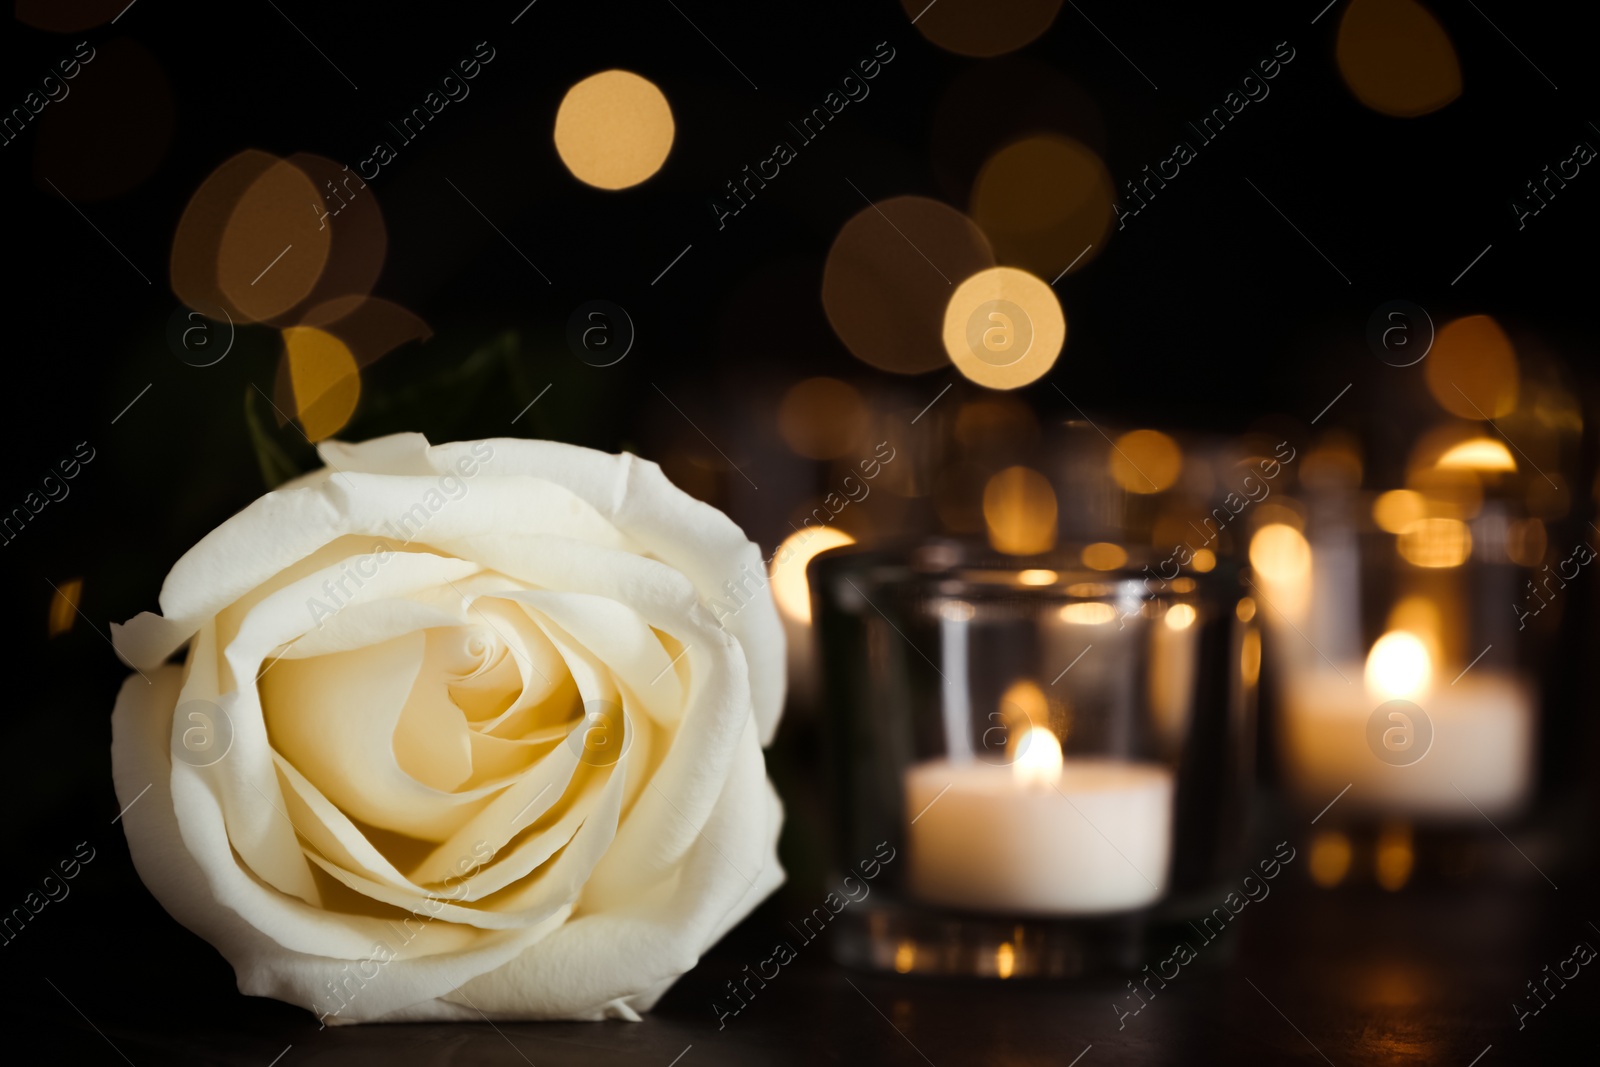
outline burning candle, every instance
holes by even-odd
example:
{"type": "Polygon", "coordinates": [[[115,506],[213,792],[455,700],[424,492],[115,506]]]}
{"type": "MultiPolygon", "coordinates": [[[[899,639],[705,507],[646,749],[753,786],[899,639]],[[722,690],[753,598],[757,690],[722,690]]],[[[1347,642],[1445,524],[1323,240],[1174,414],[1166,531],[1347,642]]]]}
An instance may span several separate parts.
{"type": "Polygon", "coordinates": [[[1372,646],[1363,671],[1347,663],[1338,674],[1331,669],[1293,674],[1286,683],[1284,751],[1289,783],[1308,804],[1324,804],[1349,786],[1341,807],[1425,818],[1470,819],[1514,812],[1527,798],[1532,784],[1535,722],[1531,687],[1509,675],[1479,664],[1445,684],[1436,677],[1427,643],[1415,633],[1398,630],[1385,634],[1372,646]]]}
{"type": "Polygon", "coordinates": [[[1161,765],[1104,758],[1064,758],[1058,738],[1046,727],[1033,726],[1020,733],[1010,765],[938,759],[911,766],[904,777],[909,849],[909,877],[912,893],[928,903],[983,911],[1054,915],[1113,913],[1146,906],[1161,896],[1166,882],[1172,843],[1173,774],[1161,765]]]}

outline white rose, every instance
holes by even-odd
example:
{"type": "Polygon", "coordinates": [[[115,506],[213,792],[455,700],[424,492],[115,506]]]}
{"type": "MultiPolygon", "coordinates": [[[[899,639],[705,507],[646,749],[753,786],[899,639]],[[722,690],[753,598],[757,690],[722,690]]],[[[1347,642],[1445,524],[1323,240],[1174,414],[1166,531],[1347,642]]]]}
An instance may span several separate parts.
{"type": "Polygon", "coordinates": [[[234,966],[241,991],[301,1004],[328,1021],[638,1017],[723,934],[783,880],[774,849],[782,814],[760,751],[775,731],[783,693],[783,635],[755,547],[725,515],[677,490],[653,463],[550,442],[501,439],[434,446],[408,433],[357,444],[323,443],[324,468],[264,496],[214,530],[178,562],[162,586],[160,615],[145,613],[114,630],[117,651],[139,671],[122,687],[113,717],[113,773],[133,860],[145,884],[176,919],[218,948],[234,966]],[[187,643],[183,666],[165,662],[187,643]]]}

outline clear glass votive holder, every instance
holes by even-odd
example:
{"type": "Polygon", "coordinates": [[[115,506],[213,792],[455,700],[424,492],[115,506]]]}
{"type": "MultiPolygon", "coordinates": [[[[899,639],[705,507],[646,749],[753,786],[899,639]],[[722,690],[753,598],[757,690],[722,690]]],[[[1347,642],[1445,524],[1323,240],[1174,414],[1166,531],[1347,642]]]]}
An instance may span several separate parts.
{"type": "MultiPolygon", "coordinates": [[[[1529,618],[1542,604],[1534,590],[1561,605],[1566,583],[1552,571],[1548,589],[1531,585],[1529,560],[1545,557],[1546,528],[1500,499],[1475,500],[1473,514],[1449,514],[1444,502],[1407,489],[1381,493],[1312,494],[1252,534],[1250,556],[1266,641],[1272,746],[1280,788],[1304,821],[1312,858],[1306,869],[1320,885],[1376,883],[1393,891],[1424,875],[1457,879],[1493,865],[1537,879],[1543,866],[1504,848],[1501,832],[1515,836],[1537,801],[1540,760],[1540,686],[1531,659],[1529,618]]],[[[1562,572],[1575,577],[1592,551],[1562,572]]]]}
{"type": "Polygon", "coordinates": [[[1135,969],[1224,897],[1241,867],[1254,772],[1255,700],[1261,647],[1235,564],[1220,559],[1205,574],[1111,543],[1063,547],[1046,556],[1016,559],[965,543],[935,541],[905,548],[831,551],[811,563],[810,581],[821,652],[836,869],[846,876],[871,859],[877,877],[869,893],[839,916],[834,952],[846,965],[909,973],[1061,978],[1104,969],[1135,969]]]}

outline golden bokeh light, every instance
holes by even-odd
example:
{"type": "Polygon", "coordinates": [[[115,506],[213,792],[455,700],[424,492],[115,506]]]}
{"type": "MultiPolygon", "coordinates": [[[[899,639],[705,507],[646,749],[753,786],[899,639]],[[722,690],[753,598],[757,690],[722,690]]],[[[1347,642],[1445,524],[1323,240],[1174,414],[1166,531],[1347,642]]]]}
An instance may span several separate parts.
{"type": "Polygon", "coordinates": [[[1094,570],[1107,571],[1116,569],[1126,564],[1128,559],[1127,553],[1122,546],[1110,542],[1097,542],[1085,546],[1081,552],[1081,560],[1084,566],[1094,570]]]}
{"type": "Polygon", "coordinates": [[[983,494],[983,510],[990,543],[997,551],[1011,555],[1025,556],[1048,552],[1056,543],[1058,513],[1056,496],[1048,480],[1038,472],[1022,466],[1013,466],[998,472],[989,479],[983,494]]]}
{"type": "Polygon", "coordinates": [[[323,196],[304,171],[286,161],[257,150],[246,150],[223,162],[195,191],[179,220],[173,242],[170,274],[174,292],[187,306],[211,314],[220,305],[236,323],[269,321],[295,307],[313,292],[330,254],[332,229],[321,222],[313,209],[323,196]]]}
{"type": "Polygon", "coordinates": [[[229,306],[237,308],[242,321],[269,321],[309,297],[320,278],[331,249],[331,229],[321,224],[310,206],[321,201],[321,194],[306,173],[286,161],[279,159],[249,185],[230,214],[216,250],[215,268],[218,285],[229,306]]]}
{"type": "Polygon", "coordinates": [[[1353,855],[1352,845],[1347,835],[1337,831],[1318,831],[1310,842],[1309,872],[1314,883],[1323,888],[1332,888],[1342,882],[1348,873],[1353,855]]]}
{"type": "Polygon", "coordinates": [[[992,267],[967,277],[951,294],[944,311],[942,336],[944,349],[959,371],[971,381],[992,389],[1014,389],[1037,380],[1055,364],[1065,342],[1067,330],[1066,318],[1051,286],[1031,273],[1011,267],[992,267]]]}
{"type": "Polygon", "coordinates": [[[979,58],[993,57],[1022,48],[1040,36],[1053,23],[1063,0],[986,0],[982,3],[931,3],[927,0],[901,0],[902,9],[925,39],[943,49],[961,55],[979,58]]]}
{"type": "Polygon", "coordinates": [[[1403,118],[1416,117],[1436,111],[1460,96],[1462,88],[1461,68],[1451,38],[1428,9],[1414,0],[1352,0],[1341,17],[1335,52],[1338,69],[1349,90],[1365,106],[1383,114],[1403,118]]]}
{"type": "Polygon", "coordinates": [[[1486,420],[1507,415],[1515,409],[1519,390],[1517,356],[1510,340],[1496,321],[1488,315],[1477,314],[1454,320],[1440,329],[1425,364],[1425,377],[1430,391],[1436,401],[1449,412],[1465,419],[1486,420]]]}
{"type": "Polygon", "coordinates": [[[1261,662],[1261,638],[1259,630],[1253,627],[1246,629],[1241,642],[1241,673],[1244,683],[1249,686],[1255,685],[1259,678],[1261,662]]]}
{"type": "Polygon", "coordinates": [[[1059,577],[1056,571],[1048,569],[1026,569],[1017,574],[1017,579],[1021,584],[1029,586],[1045,586],[1055,583],[1059,577]]]}
{"type": "Polygon", "coordinates": [[[1273,523],[1261,527],[1252,537],[1249,548],[1250,563],[1266,580],[1276,583],[1299,583],[1309,578],[1311,564],[1310,545],[1298,529],[1283,523],[1273,523]]]}
{"type": "Polygon", "coordinates": [[[1506,446],[1496,439],[1480,437],[1462,442],[1448,449],[1436,462],[1437,468],[1495,472],[1515,472],[1517,468],[1515,460],[1506,446]]]}
{"type": "Polygon", "coordinates": [[[554,141],[558,154],[570,172],[582,182],[601,189],[618,190],[637,185],[654,175],[664,164],[674,141],[675,127],[669,102],[654,83],[629,71],[614,69],[594,74],[570,87],[559,105],[554,126],[554,141]]]}
{"type": "Polygon", "coordinates": [[[867,408],[859,392],[849,384],[830,377],[815,377],[797,383],[785,393],[778,410],[778,429],[785,442],[799,455],[812,459],[832,459],[854,451],[867,433],[869,416],[867,408]]]}
{"type": "Polygon", "coordinates": [[[1192,569],[1199,573],[1208,573],[1216,567],[1216,555],[1211,549],[1201,548],[1193,553],[1191,564],[1192,569]]]}
{"type": "Polygon", "coordinates": [[[856,358],[879,369],[900,374],[920,374],[948,364],[942,338],[953,282],[995,265],[994,255],[983,232],[961,212],[929,198],[906,196],[887,199],[861,210],[844,224],[830,249],[824,268],[822,295],[823,308],[835,333],[856,358]]]}
{"type": "Polygon", "coordinates": [[[1248,622],[1256,616],[1257,608],[1254,598],[1244,596],[1236,605],[1236,616],[1241,621],[1248,622]]]}
{"type": "Polygon", "coordinates": [[[382,298],[352,295],[338,298],[310,307],[295,325],[315,327],[336,335],[350,350],[358,366],[364,368],[402,344],[430,338],[433,333],[425,321],[408,310],[382,298]]]}
{"type": "Polygon", "coordinates": [[[1142,429],[1128,432],[1118,437],[1108,457],[1112,477],[1127,491],[1138,494],[1153,494],[1169,488],[1177,479],[1182,469],[1182,452],[1176,441],[1167,435],[1155,430],[1142,429]]]}
{"type": "Polygon", "coordinates": [[[824,551],[856,543],[851,535],[832,527],[803,528],[785,539],[774,553],[769,571],[773,595],[781,611],[789,617],[803,623],[809,623],[812,617],[810,595],[806,569],[810,561],[824,551]]]}
{"type": "Polygon", "coordinates": [[[1055,277],[1065,266],[1077,272],[1100,254],[1111,232],[1115,195],[1112,179],[1099,155],[1076,139],[1054,134],[1029,136],[1001,148],[986,161],[974,182],[969,213],[989,237],[998,259],[1048,277],[1055,277]]]}
{"type": "Polygon", "coordinates": [[[1008,979],[1013,975],[1015,963],[1015,950],[1010,942],[1002,942],[996,950],[996,975],[1002,979],[1008,979]]]}
{"type": "Polygon", "coordinates": [[[1374,500],[1372,512],[1374,521],[1379,528],[1390,533],[1399,533],[1410,524],[1425,517],[1427,513],[1426,499],[1421,492],[1401,489],[1387,491],[1381,494],[1374,500]]]}
{"type": "Polygon", "coordinates": [[[1406,525],[1398,534],[1397,547],[1402,558],[1416,566],[1426,568],[1446,568],[1458,566],[1466,561],[1471,552],[1472,540],[1469,528],[1465,523],[1453,518],[1434,517],[1416,520],[1406,525]]]}
{"type": "Polygon", "coordinates": [[[1386,823],[1380,830],[1376,844],[1374,861],[1376,881],[1384,889],[1391,892],[1398,891],[1409,881],[1414,865],[1414,856],[1411,827],[1407,822],[1386,823]]]}
{"type": "Polygon", "coordinates": [[[1080,625],[1101,625],[1114,621],[1117,616],[1116,609],[1110,604],[1099,602],[1079,602],[1065,605],[1059,611],[1059,617],[1065,622],[1080,625]]]}
{"type": "Polygon", "coordinates": [[[344,427],[353,414],[360,395],[359,368],[351,351],[337,336],[315,327],[295,326],[282,330],[289,383],[297,417],[307,438],[314,442],[330,437],[344,427]]]}
{"type": "Polygon", "coordinates": [[[899,942],[896,948],[893,965],[896,972],[903,974],[910,972],[914,967],[916,955],[916,947],[914,942],[908,939],[899,942]]]}
{"type": "Polygon", "coordinates": [[[1164,617],[1165,626],[1173,630],[1185,630],[1195,622],[1197,615],[1196,609],[1189,604],[1179,603],[1169,608],[1164,617]]]}
{"type": "Polygon", "coordinates": [[[320,226],[327,228],[331,243],[328,259],[312,293],[306,298],[307,307],[335,299],[365,296],[372,291],[384,266],[388,245],[386,224],[376,197],[354,168],[345,167],[328,158],[303,152],[291,155],[287,161],[305,173],[318,190],[318,198],[310,207],[320,226]]]}
{"type": "Polygon", "coordinates": [[[77,577],[60,583],[55,590],[48,610],[47,633],[51,638],[70,632],[76,620],[82,592],[83,578],[77,577]]]}

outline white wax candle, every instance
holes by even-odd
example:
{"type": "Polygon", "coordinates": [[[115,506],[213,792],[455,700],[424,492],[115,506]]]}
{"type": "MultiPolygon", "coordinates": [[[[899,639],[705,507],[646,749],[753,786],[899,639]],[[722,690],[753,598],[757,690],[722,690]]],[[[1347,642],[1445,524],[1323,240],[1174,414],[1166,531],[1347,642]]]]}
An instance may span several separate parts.
{"type": "Polygon", "coordinates": [[[1329,669],[1290,675],[1285,684],[1283,751],[1288,784],[1307,805],[1324,805],[1349,785],[1349,793],[1340,800],[1340,808],[1429,819],[1476,820],[1513,813],[1527,801],[1533,779],[1535,718],[1531,688],[1508,675],[1478,666],[1451,684],[1438,682],[1408,698],[1424,711],[1432,727],[1432,745],[1417,762],[1395,766],[1375,754],[1368,742],[1368,718],[1390,695],[1372,691],[1364,684],[1361,664],[1342,665],[1343,678],[1329,669]]]}
{"type": "Polygon", "coordinates": [[[910,887],[915,896],[930,903],[986,911],[1054,915],[1110,913],[1138,908],[1156,901],[1164,890],[1170,860],[1173,776],[1164,766],[1107,759],[1073,758],[1043,779],[1019,774],[1014,767],[966,761],[935,760],[912,766],[905,775],[910,887]]]}

